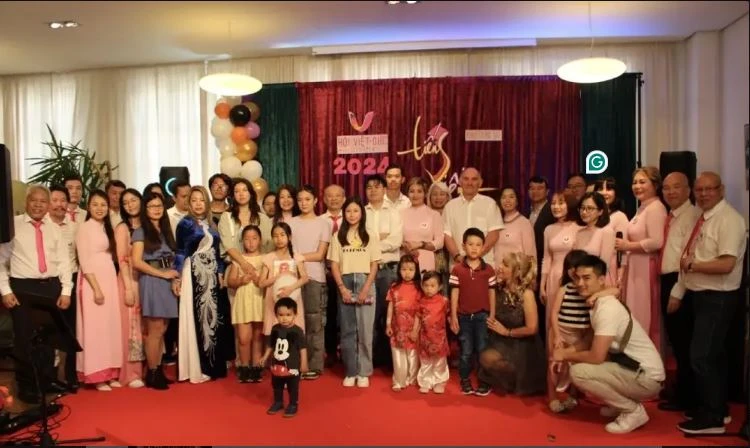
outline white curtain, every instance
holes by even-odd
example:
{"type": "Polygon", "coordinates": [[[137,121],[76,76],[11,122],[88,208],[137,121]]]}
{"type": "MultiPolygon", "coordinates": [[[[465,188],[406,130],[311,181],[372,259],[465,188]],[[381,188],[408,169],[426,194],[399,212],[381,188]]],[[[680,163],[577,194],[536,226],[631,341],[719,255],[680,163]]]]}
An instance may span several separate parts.
{"type": "MultiPolygon", "coordinates": [[[[114,176],[139,189],[157,179],[160,166],[188,166],[193,184],[203,183],[219,169],[219,159],[209,128],[216,97],[201,92],[196,84],[205,71],[202,63],[134,68],[92,70],[75,73],[0,77],[0,138],[12,151],[13,178],[24,180],[35,173],[27,159],[46,155],[42,141],[47,141],[45,124],[49,124],[58,137],[67,142],[81,140],[83,145],[97,152],[97,160],[108,160],[119,167],[114,176]]],[[[459,51],[320,56],[289,56],[232,60],[209,65],[209,73],[229,70],[253,75],[265,83],[332,81],[336,80],[460,76],[553,75],[559,66],[572,59],[589,55],[589,46],[552,46],[546,47],[459,51]]],[[[596,45],[595,54],[620,58],[627,64],[628,72],[643,72],[642,117],[643,164],[657,164],[660,151],[676,148],[681,134],[678,95],[684,82],[684,43],[655,43],[651,44],[596,45]]]]}

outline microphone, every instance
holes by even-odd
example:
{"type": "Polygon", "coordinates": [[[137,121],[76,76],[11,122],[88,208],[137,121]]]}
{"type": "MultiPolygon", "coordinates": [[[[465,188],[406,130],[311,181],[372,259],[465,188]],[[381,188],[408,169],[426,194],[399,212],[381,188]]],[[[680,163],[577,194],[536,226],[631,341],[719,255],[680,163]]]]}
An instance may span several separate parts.
{"type": "MultiPolygon", "coordinates": [[[[620,268],[622,264],[622,251],[617,250],[617,258],[616,263],[617,261],[617,267],[620,268]]],[[[616,237],[617,239],[621,239],[623,238],[623,234],[621,231],[617,231],[619,232],[616,232],[616,237]]]]}

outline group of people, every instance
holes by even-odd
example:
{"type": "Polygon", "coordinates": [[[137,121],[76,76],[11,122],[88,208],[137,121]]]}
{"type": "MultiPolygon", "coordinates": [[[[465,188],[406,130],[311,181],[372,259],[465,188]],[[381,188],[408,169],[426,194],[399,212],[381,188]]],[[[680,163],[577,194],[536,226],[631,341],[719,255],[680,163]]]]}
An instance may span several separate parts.
{"type": "Polygon", "coordinates": [[[722,180],[715,173],[701,173],[693,187],[698,207],[690,204],[690,185],[684,173],[670,173],[663,182],[656,167],[637,168],[631,188],[640,205],[632,220],[622,210],[613,178],[604,178],[588,185],[583,175],[571,174],[565,188],[550,194],[546,179],[535,176],[528,181],[529,214],[522,214],[516,187],[502,187],[498,201],[479,193],[483,181],[478,169],[469,167],[460,172],[460,195],[452,199],[447,184],[406,178],[399,165],[365,179],[366,203],[333,184],[321,192],[326,212],[316,215],[319,192],[312,187],[284,185],[260,199],[248,181],[217,174],[209,178],[208,189],[179,182],[173,184],[174,206],[159,184],[149,184],[142,193],[115,180],[87,195],[86,210],[79,208],[84,190],[80,178],[70,177],[59,187],[30,186],[24,215],[15,217],[15,239],[0,248],[0,294],[14,321],[19,399],[39,401],[27,354],[33,330],[32,309],[59,310],[84,350],[77,352],[73,340],[62,344],[61,374],[73,389],[82,381],[104,392],[122,386],[168,389],[170,382],[162,366],[176,356],[177,380],[198,383],[227,376],[232,362],[239,382],[261,382],[269,366],[275,399],[268,413],[297,414],[300,379],[314,380],[340,359],[344,368],[343,387],[367,387],[374,368],[392,370],[392,389],[397,392],[414,385],[423,393],[444,393],[449,379],[450,342],[457,339],[460,392],[485,397],[494,389],[522,396],[547,392],[552,412],[572,411],[582,392],[605,402],[602,414],[614,419],[605,428],[612,433],[630,432],[649,421],[641,402],[658,395],[665,381],[662,334],[664,328],[678,364],[677,392],[659,408],[686,412],[685,433],[723,432],[726,415],[726,354],[723,349],[729,320],[740,304],[739,285],[745,245],[745,220],[724,200],[722,180]],[[283,407],[283,389],[289,391],[289,406],[283,407]]]}

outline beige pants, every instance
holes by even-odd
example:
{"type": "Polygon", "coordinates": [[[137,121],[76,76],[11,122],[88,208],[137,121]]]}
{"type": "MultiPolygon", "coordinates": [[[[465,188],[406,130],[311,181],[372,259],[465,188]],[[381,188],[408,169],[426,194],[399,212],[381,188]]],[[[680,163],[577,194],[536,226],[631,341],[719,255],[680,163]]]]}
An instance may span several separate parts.
{"type": "Polygon", "coordinates": [[[420,358],[420,366],[417,378],[418,383],[421,388],[433,389],[437,384],[445,384],[449,379],[449,371],[446,357],[433,358],[420,358]]]}
{"type": "Polygon", "coordinates": [[[592,364],[580,363],[570,366],[570,374],[572,383],[579,389],[597,397],[610,406],[628,412],[634,411],[642,401],[652,398],[660,392],[663,384],[648,377],[641,371],[635,372],[624,368],[613,362],[605,362],[601,364],[592,364]]]}
{"type": "Polygon", "coordinates": [[[392,386],[402,388],[415,384],[419,367],[419,359],[417,350],[409,350],[391,347],[392,353],[393,371],[392,386]]]}

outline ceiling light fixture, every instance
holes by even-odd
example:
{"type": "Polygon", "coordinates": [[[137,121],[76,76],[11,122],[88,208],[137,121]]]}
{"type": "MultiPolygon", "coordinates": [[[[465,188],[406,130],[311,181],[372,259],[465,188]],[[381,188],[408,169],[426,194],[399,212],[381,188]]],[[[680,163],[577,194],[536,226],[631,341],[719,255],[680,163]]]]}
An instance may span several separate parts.
{"type": "Polygon", "coordinates": [[[557,73],[558,77],[569,82],[585,84],[602,82],[616,78],[623,74],[627,68],[625,63],[617,59],[602,57],[593,57],[594,36],[592,26],[591,2],[588,2],[589,31],[591,35],[590,57],[571,61],[558,68],[557,73]]]}
{"type": "Polygon", "coordinates": [[[49,22],[48,25],[51,29],[73,28],[77,28],[81,25],[77,22],[69,20],[65,20],[67,21],[57,21],[49,22]]]}
{"type": "Polygon", "coordinates": [[[480,39],[474,40],[434,41],[400,42],[344,45],[322,46],[312,48],[312,55],[354,54],[359,53],[389,52],[412,51],[425,51],[455,49],[488,48],[529,47],[537,45],[536,39],[480,39]]]}
{"type": "MultiPolygon", "coordinates": [[[[208,74],[208,66],[209,60],[204,60],[204,76],[200,79],[198,84],[201,89],[205,91],[219,96],[234,97],[249,95],[258,92],[262,87],[262,82],[256,78],[248,75],[233,73],[222,73],[208,74]]],[[[232,57],[228,54],[220,54],[212,60],[226,60],[232,57]]],[[[230,45],[232,40],[231,35],[231,22],[229,22],[228,29],[229,39],[230,45]]]]}

